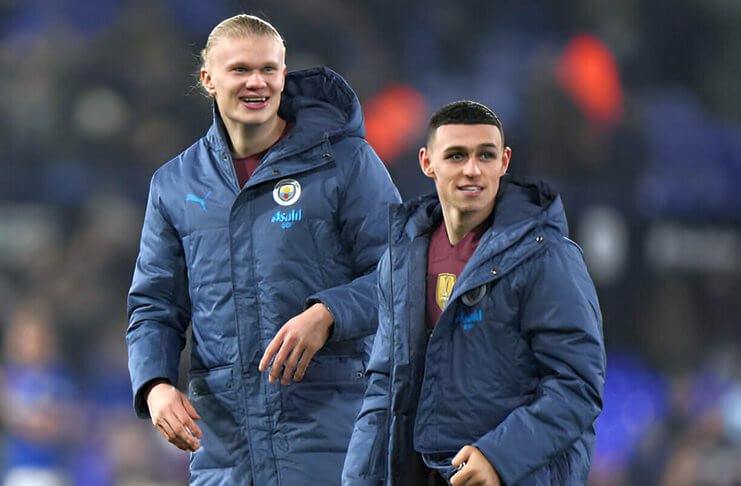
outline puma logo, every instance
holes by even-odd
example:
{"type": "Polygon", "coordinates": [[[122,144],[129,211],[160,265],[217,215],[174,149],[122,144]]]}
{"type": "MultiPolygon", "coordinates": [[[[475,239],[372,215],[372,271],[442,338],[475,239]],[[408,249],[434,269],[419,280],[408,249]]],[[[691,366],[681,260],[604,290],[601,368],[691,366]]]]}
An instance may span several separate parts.
{"type": "Polygon", "coordinates": [[[211,191],[210,191],[202,198],[200,198],[195,195],[191,193],[187,194],[186,199],[186,201],[189,201],[194,202],[200,205],[204,211],[207,211],[206,204],[206,200],[209,196],[211,191]]]}

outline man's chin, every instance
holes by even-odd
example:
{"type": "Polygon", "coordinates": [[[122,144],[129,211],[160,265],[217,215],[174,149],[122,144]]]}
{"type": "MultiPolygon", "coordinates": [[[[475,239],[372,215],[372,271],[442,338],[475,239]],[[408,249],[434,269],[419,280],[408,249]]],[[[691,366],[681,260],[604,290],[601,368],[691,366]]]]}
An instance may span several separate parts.
{"type": "Polygon", "coordinates": [[[255,127],[259,126],[264,125],[269,122],[271,118],[268,114],[264,113],[256,113],[246,116],[242,116],[239,121],[242,124],[249,127],[255,127]]]}
{"type": "Polygon", "coordinates": [[[458,209],[461,215],[466,216],[475,216],[487,212],[491,211],[488,205],[483,203],[479,204],[461,204],[458,209]]]}

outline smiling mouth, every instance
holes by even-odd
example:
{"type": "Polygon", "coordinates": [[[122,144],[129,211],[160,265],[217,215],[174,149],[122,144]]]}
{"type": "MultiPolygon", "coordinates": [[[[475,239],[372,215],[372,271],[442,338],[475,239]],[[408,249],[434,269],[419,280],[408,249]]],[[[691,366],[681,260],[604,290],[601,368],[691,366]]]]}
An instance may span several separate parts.
{"type": "Polygon", "coordinates": [[[459,188],[459,189],[464,192],[478,192],[482,191],[483,188],[480,186],[463,186],[459,188]]]}
{"type": "Polygon", "coordinates": [[[243,102],[250,104],[260,104],[266,102],[268,98],[266,97],[242,97],[239,99],[243,102]]]}

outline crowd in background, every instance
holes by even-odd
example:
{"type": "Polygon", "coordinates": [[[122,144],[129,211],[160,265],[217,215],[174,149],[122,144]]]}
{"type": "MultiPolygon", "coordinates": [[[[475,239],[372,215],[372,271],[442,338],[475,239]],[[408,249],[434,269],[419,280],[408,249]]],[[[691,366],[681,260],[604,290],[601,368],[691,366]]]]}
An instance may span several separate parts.
{"type": "Polygon", "coordinates": [[[571,237],[582,246],[601,299],[608,359],[604,411],[597,424],[597,439],[590,485],[741,485],[741,325],[741,190],[741,61],[741,2],[724,0],[436,1],[431,2],[310,0],[283,2],[164,0],[0,0],[0,66],[7,75],[0,103],[0,474],[1,484],[160,485],[185,483],[188,457],[161,440],[150,424],[134,417],[126,365],[125,300],[136,255],[148,183],[153,171],[202,134],[210,124],[212,107],[197,85],[198,54],[210,29],[221,19],[242,11],[263,16],[282,32],[287,41],[289,70],[325,64],[344,75],[356,90],[365,109],[368,138],[386,164],[405,199],[433,190],[415,161],[429,114],[446,102],[467,97],[493,107],[504,121],[507,144],[513,148],[512,172],[545,178],[561,192],[570,218],[571,237]]]}

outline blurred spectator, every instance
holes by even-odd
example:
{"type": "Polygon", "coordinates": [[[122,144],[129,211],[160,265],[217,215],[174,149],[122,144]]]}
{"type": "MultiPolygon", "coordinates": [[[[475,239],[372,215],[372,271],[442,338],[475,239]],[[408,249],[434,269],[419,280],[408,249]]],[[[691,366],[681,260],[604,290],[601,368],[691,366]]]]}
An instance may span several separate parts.
{"type": "Polygon", "coordinates": [[[652,422],[645,432],[644,438],[630,464],[627,484],[654,484],[664,486],[733,486],[741,484],[741,465],[738,460],[740,447],[736,418],[741,411],[741,403],[738,383],[728,379],[720,370],[702,365],[697,371],[674,375],[667,395],[668,405],[667,412],[662,419],[652,422]]]}
{"type": "Polygon", "coordinates": [[[58,353],[58,347],[48,311],[40,302],[29,302],[18,306],[11,315],[4,336],[3,348],[5,360],[2,364],[2,401],[0,405],[1,418],[7,432],[4,442],[5,460],[2,486],[60,486],[69,484],[66,468],[77,441],[77,435],[81,432],[75,410],[75,389],[73,381],[58,353]]]}
{"type": "Polygon", "coordinates": [[[127,324],[124,316],[109,320],[89,338],[95,345],[85,358],[85,394],[88,424],[80,452],[72,469],[75,486],[114,486],[152,484],[187,484],[187,465],[188,457],[162,443],[160,437],[150,424],[132,417],[131,408],[133,401],[127,366],[127,355],[125,347],[121,346],[121,336],[127,324]]]}

